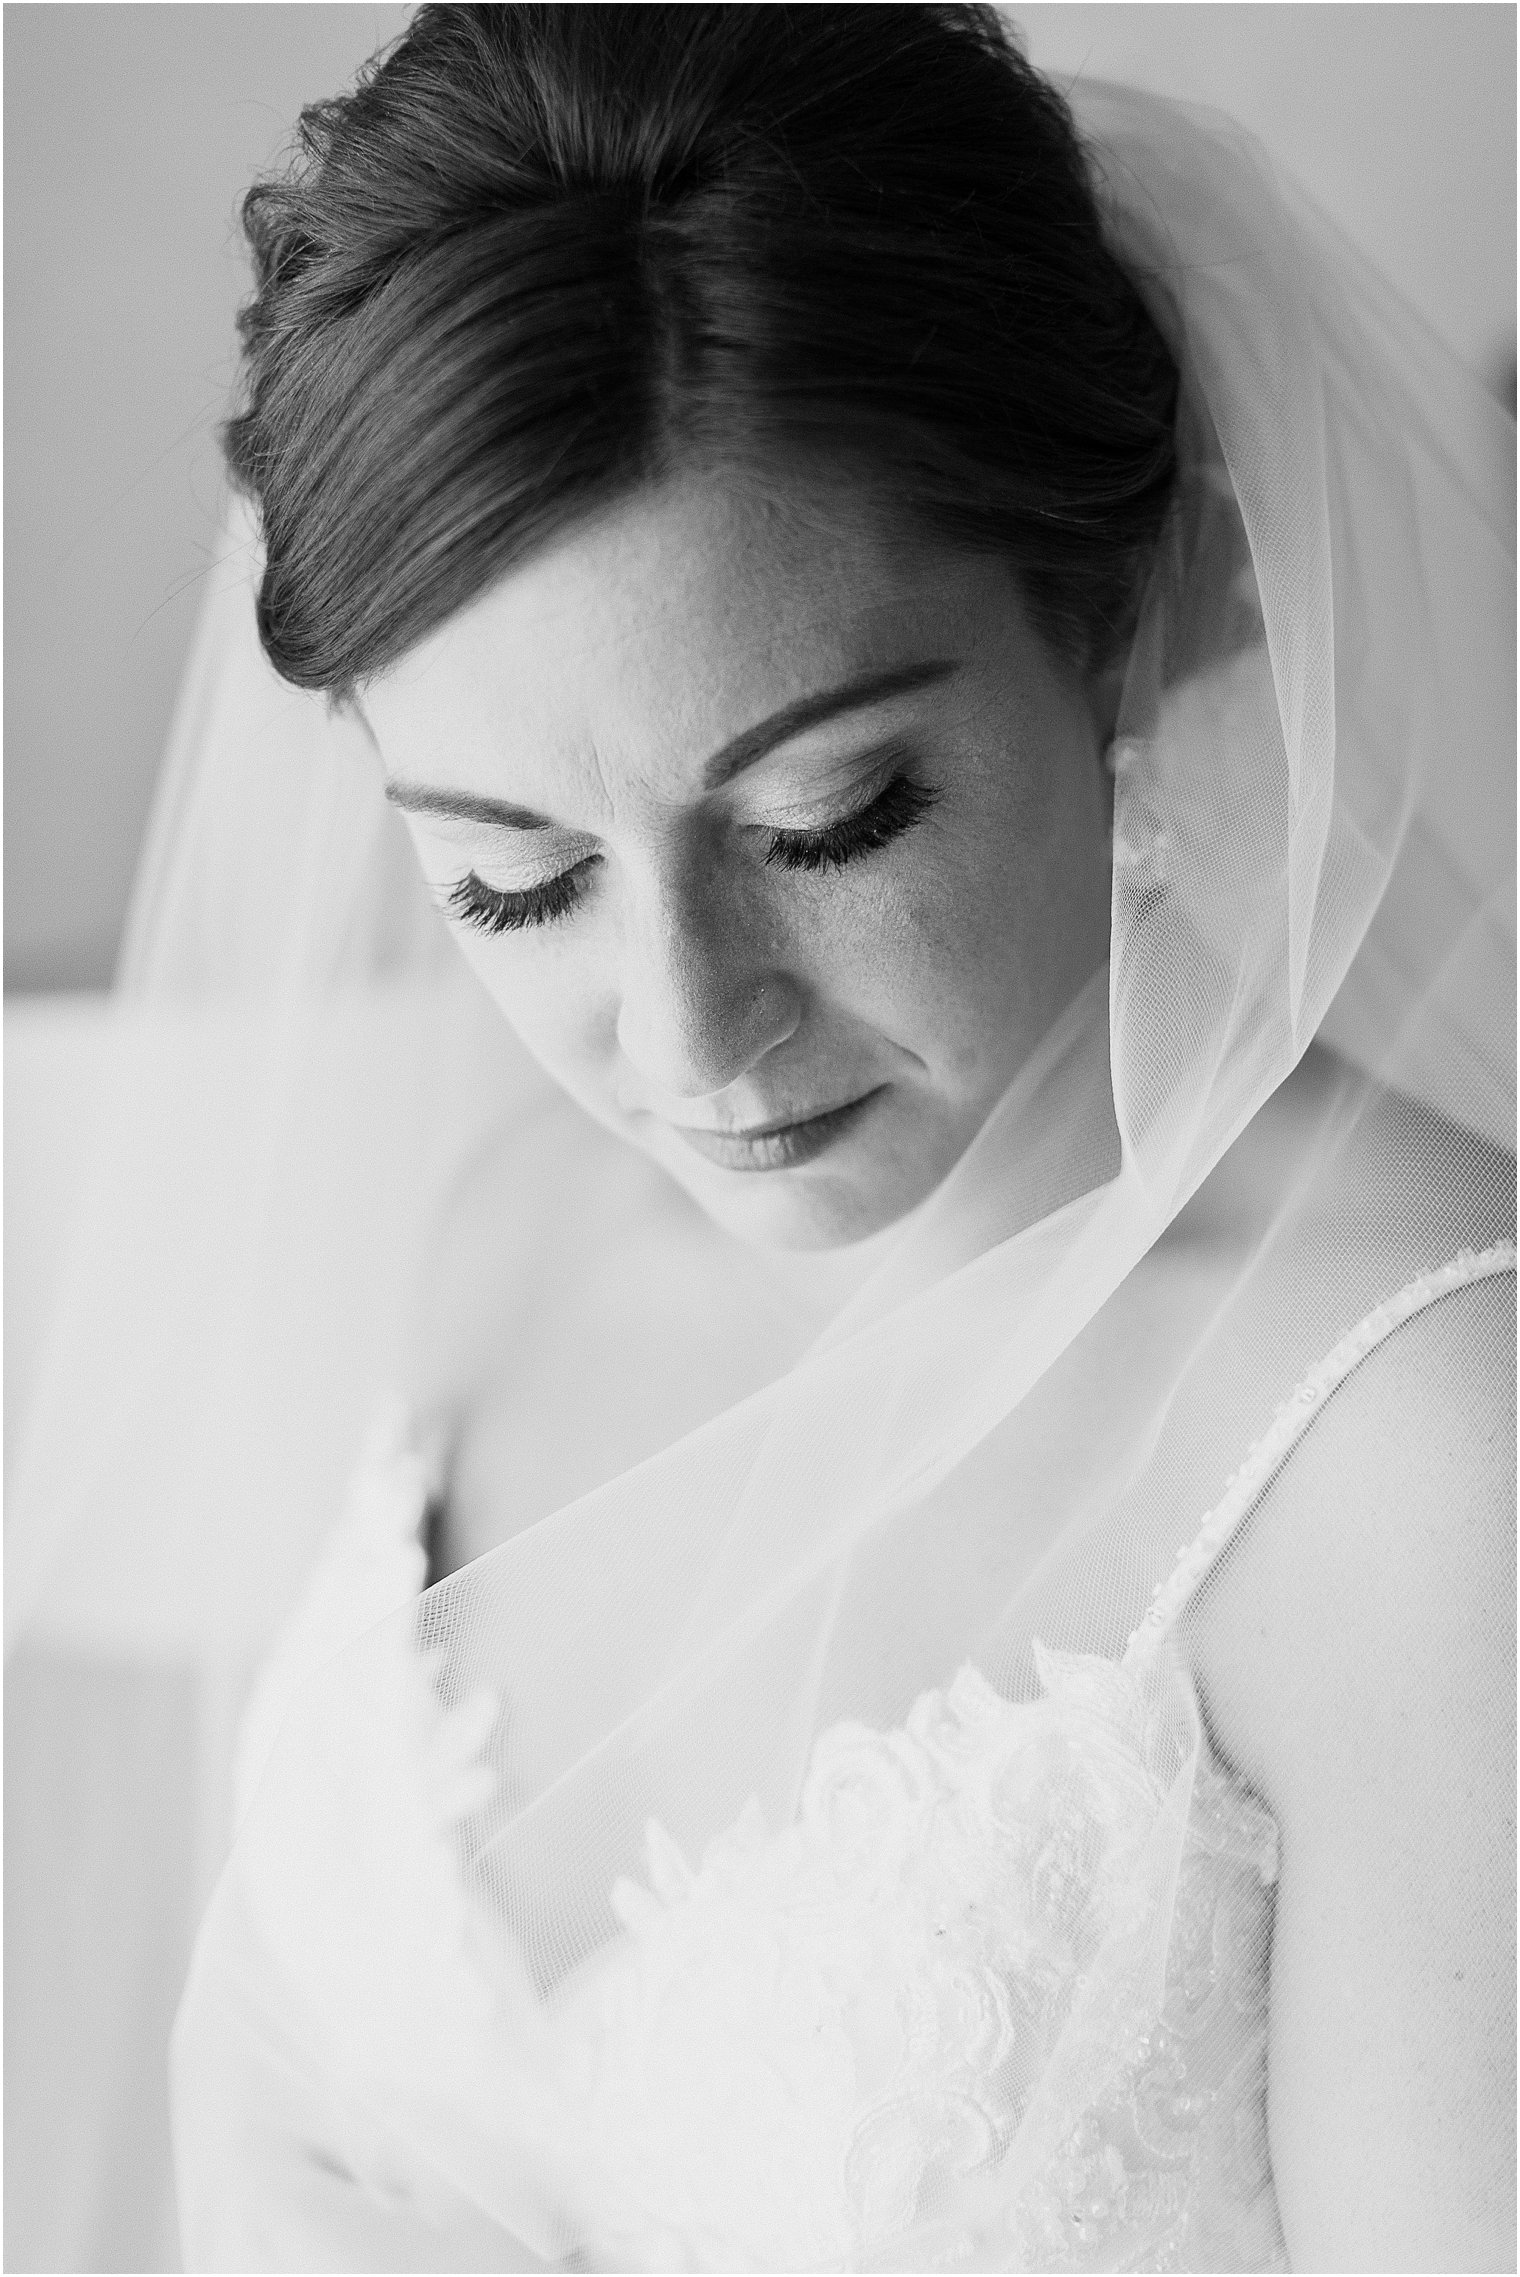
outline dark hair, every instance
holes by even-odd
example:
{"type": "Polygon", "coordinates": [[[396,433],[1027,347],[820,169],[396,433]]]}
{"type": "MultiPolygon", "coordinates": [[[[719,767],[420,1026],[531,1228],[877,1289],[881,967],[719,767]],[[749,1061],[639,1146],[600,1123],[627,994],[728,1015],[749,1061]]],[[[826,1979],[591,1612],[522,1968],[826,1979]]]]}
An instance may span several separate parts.
{"type": "Polygon", "coordinates": [[[368,68],[354,92],[305,111],[290,171],[251,189],[242,208],[257,284],[240,317],[245,395],[224,436],[233,479],[257,504],[267,552],[258,615],[265,651],[285,679],[340,696],[396,658],[574,517],[680,464],[764,463],[800,451],[850,454],[881,473],[893,499],[943,532],[1010,557],[1043,633],[1064,652],[1095,660],[1123,637],[1174,480],[1175,364],[1132,283],[1107,248],[1071,115],[986,7],[612,5],[422,6],[404,38],[368,68]]]}

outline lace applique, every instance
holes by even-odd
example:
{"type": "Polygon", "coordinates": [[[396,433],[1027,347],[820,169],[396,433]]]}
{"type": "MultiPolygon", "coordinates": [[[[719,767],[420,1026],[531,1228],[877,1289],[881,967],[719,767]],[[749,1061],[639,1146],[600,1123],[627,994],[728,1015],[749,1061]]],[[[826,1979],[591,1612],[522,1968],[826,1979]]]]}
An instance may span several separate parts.
{"type": "MultiPolygon", "coordinates": [[[[1278,1835],[1270,1815],[1213,1760],[1169,1632],[1180,1608],[1324,1399],[1391,1329],[1449,1290],[1515,1265],[1508,1245],[1424,1276],[1358,1326],[1284,1405],[1165,1584],[1121,1662],[1035,1649],[1043,1698],[1010,1704],[969,1666],[888,1732],[842,1723],[817,1739],[795,1819],[773,1834],[753,1804],[694,1868],[660,1827],[648,1829],[645,1881],[618,1883],[612,1904],[625,1933],[542,2012],[512,1976],[460,1882],[452,1830],[485,1800],[494,1703],[484,1695],[443,1710],[425,1660],[398,1635],[393,1695],[372,1702],[371,1742],[344,1785],[344,1825],[308,1824],[295,1850],[334,1849],[334,1869],[376,1843],[369,1901],[383,1888],[394,1920],[374,1948],[410,1958],[381,2019],[366,2006],[337,1895],[328,1943],[306,1908],[299,1960],[356,2076],[430,2069],[488,2107],[499,2062],[488,2018],[508,2010],[536,2045],[541,2147],[561,2177],[562,2211],[588,2266],[665,2268],[1279,2269],[1286,2266],[1265,2136],[1268,1969],[1278,1835]],[[385,1885],[398,1812],[417,1828],[407,1889],[385,1885]]],[[[397,1476],[385,1526],[415,1562],[421,1481],[397,1476]]],[[[377,2139],[369,2186],[388,2168],[377,2139]]]]}
{"type": "MultiPolygon", "coordinates": [[[[1078,2116],[1058,2098],[1046,2130],[1058,2145],[1023,2183],[1013,2221],[1019,2267],[1050,2269],[1124,2266],[1135,2269],[1275,2269],[1287,2266],[1272,2189],[1266,2132],[1266,2039],[1271,1890],[1277,1872],[1276,1829],[1269,1815],[1205,1757],[1200,1761],[1171,1918],[1164,1993],[1158,2015],[1141,2026],[1132,2051],[1078,2116]]],[[[1100,2061],[1106,2020],[1098,2015],[1093,2024],[1100,2061]]]]}
{"type": "Polygon", "coordinates": [[[1267,1978],[1278,1837],[1270,1815],[1212,1761],[1168,1633],[1197,1584],[1327,1398],[1395,1327],[1451,1291],[1516,1265],[1506,1243],[1418,1278],[1356,1325],[1287,1400],[1178,1561],[1120,1663],[1036,1650],[1044,1699],[1010,1705],[972,1669],[917,1702],[900,1731],[840,1725],[818,1739],[795,1823],[772,1839],[755,1807],[691,1869],[661,1829],[649,1829],[647,1889],[620,1883],[613,1904],[628,1934],[562,2021],[601,2158],[599,2244],[625,2261],[703,2267],[992,2265],[1000,2268],[1273,2269],[1285,2266],[1265,2133],[1267,1978]]]}
{"type": "Polygon", "coordinates": [[[426,1583],[426,1555],[420,1534],[427,1507],[441,1480],[441,1447],[401,1402],[377,1408],[350,1480],[343,1515],[309,1575],[298,1606],[260,1670],[242,1717],[234,1776],[234,1821],[240,1824],[277,1738],[292,1696],[306,1675],[371,1627],[415,1599],[426,1583]]]}
{"type": "Polygon", "coordinates": [[[598,2256],[641,2267],[1094,2266],[1165,2267],[1205,2234],[1208,2266],[1266,2268],[1280,2263],[1264,2136],[1265,1966],[1276,1835],[1268,1816],[1200,1760],[1192,1813],[1171,1842],[1166,1819],[1193,1782],[1197,1724],[1175,1689],[1159,1700],[1110,1661],[1040,1652],[1043,1700],[1011,1706],[972,1669],[918,1702],[899,1731],[839,1726],[819,1739],[795,1823],[772,1838],[754,1806],[693,1871],[660,1829],[649,1830],[648,1887],[620,1884],[614,1902],[628,1932],[560,2016],[566,2063],[600,2153],[591,2216],[598,2256]],[[1160,1998],[1137,1964],[1161,1922],[1160,1998]]]}

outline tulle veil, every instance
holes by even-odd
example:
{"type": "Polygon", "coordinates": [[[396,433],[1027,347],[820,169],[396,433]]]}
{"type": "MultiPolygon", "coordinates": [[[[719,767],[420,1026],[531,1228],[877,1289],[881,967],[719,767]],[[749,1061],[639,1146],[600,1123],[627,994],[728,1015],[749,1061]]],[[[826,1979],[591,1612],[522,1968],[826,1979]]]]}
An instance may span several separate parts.
{"type": "MultiPolygon", "coordinates": [[[[743,1822],[781,1828],[797,1813],[821,1735],[891,1730],[967,1662],[1009,1699],[1039,1694],[1038,1647],[1118,1660],[1196,1524],[1304,1369],[1411,1274],[1512,1237],[1514,1084],[1513,429],[1389,289],[1227,121],[1132,92],[1091,86],[1073,101],[1115,244],[1177,350],[1184,377],[1181,492],[1148,585],[1115,734],[1112,933],[1107,969],[1063,1014],[966,1156],[793,1367],[695,1431],[430,1589],[289,1691],[195,1964],[202,2010],[284,2068],[294,2098],[336,2081],[436,2178],[439,2225],[478,2216],[551,2261],[618,2234],[615,2195],[565,2075],[555,2024],[661,1876],[689,1874],[743,1822]]],[[[268,1633],[335,1510],[374,1388],[404,1377],[407,1311],[440,1211],[493,1148],[516,1191],[557,1110],[440,933],[356,732],[269,676],[252,639],[253,533],[232,526],[179,716],[124,963],[121,1058],[101,1110],[100,1158],[13,1490],[22,1552],[8,1579],[8,1632],[59,1604],[241,1644],[268,1633]]],[[[1197,1728],[1174,1668],[1144,1661],[1159,1772],[1144,1929],[1110,1963],[1143,2008],[1165,1953],[1197,1728]]],[[[191,2032],[179,2052],[189,2215],[214,2256],[219,2194],[258,2187],[191,2032]]],[[[965,2223],[986,2174],[942,2183],[933,2221],[965,2223]]],[[[1037,2119],[1022,2113],[1000,2157],[1011,2177],[1037,2119]]],[[[1098,2060],[1074,2030],[1067,2067],[1098,2060]]]]}

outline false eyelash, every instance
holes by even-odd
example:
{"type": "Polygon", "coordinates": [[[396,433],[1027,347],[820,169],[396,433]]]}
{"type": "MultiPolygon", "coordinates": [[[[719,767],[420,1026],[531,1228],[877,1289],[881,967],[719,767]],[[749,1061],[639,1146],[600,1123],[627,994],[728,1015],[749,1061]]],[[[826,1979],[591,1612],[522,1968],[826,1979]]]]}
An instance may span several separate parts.
{"type": "Polygon", "coordinates": [[[814,832],[774,831],[766,858],[767,863],[798,870],[840,869],[854,857],[885,847],[913,827],[937,804],[940,793],[935,789],[898,775],[861,811],[814,832]]]}
{"type": "Polygon", "coordinates": [[[589,865],[584,862],[542,883],[521,891],[504,891],[489,887],[472,871],[449,890],[444,905],[455,918],[487,933],[497,934],[552,922],[569,914],[580,898],[579,874],[589,865]]]}
{"type": "MultiPolygon", "coordinates": [[[[765,858],[767,864],[798,870],[842,869],[853,858],[885,847],[914,826],[938,803],[939,791],[898,776],[863,810],[814,832],[773,831],[765,858]]],[[[443,906],[459,921],[491,935],[552,923],[572,913],[581,896],[581,874],[593,866],[594,857],[543,883],[518,892],[490,888],[472,871],[447,891],[443,906]]]]}

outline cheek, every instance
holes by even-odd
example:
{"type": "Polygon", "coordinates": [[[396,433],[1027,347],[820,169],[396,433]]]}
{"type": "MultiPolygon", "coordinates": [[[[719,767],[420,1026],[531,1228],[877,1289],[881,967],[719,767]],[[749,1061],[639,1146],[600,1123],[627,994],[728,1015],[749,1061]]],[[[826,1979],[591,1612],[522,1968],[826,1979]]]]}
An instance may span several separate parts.
{"type": "Polygon", "coordinates": [[[595,1110],[600,1077],[615,1039],[616,1007],[596,958],[574,939],[573,922],[555,937],[500,938],[468,933],[457,936],[462,954],[511,1028],[536,1060],[580,1102],[595,1110]]]}
{"type": "Polygon", "coordinates": [[[874,951],[864,960],[883,1027],[960,1092],[999,1091],[1102,956],[1107,937],[1108,881],[1098,803],[1078,795],[1085,776],[1032,797],[1008,762],[995,760],[973,776],[881,883],[879,904],[873,911],[874,951]]]}
{"type": "Polygon", "coordinates": [[[1037,868],[1004,814],[969,804],[923,833],[923,844],[907,850],[875,886],[861,917],[855,963],[888,1031],[931,1064],[962,1075],[989,1057],[997,1057],[1017,1009],[1037,927],[1029,893],[1037,868]]]}

